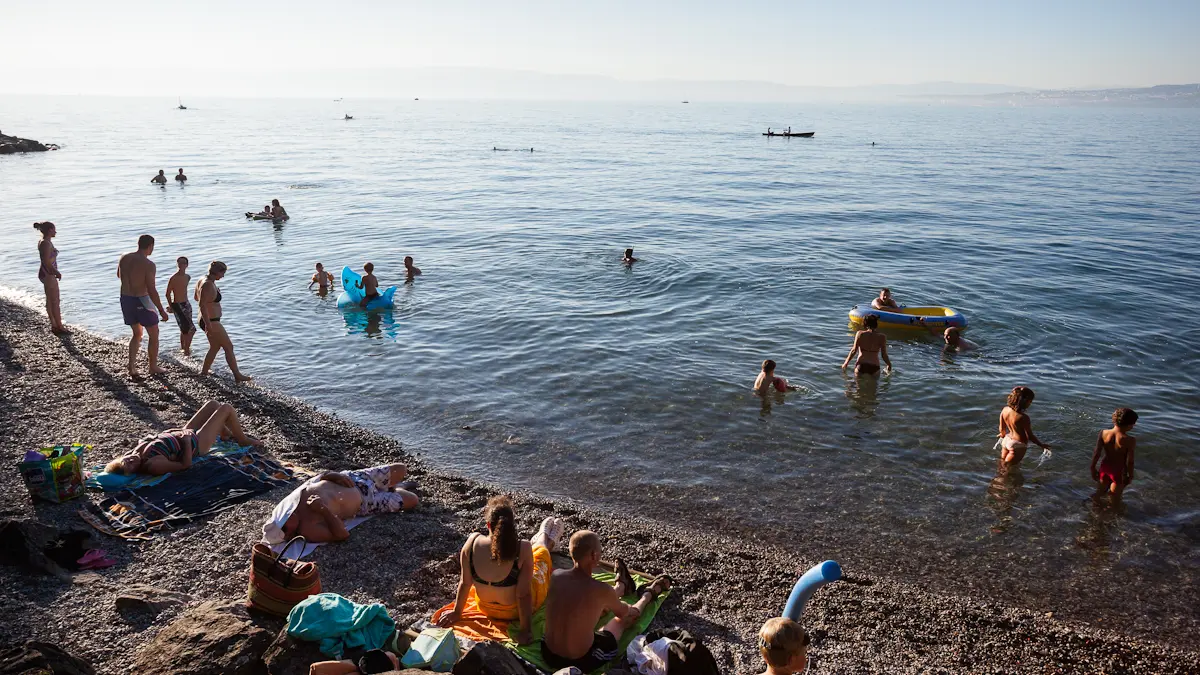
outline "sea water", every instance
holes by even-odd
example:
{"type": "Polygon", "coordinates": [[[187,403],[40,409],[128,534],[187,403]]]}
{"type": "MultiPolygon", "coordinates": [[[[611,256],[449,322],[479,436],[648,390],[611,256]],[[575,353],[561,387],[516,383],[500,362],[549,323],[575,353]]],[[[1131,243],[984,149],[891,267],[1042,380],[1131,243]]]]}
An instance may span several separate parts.
{"type": "MultiPolygon", "coordinates": [[[[123,337],[114,262],[143,233],[155,234],[160,293],[178,255],[189,256],[194,280],[214,258],[227,262],[223,317],[243,370],[259,381],[402,439],[408,448],[448,471],[784,545],[806,562],[835,557],[846,567],[916,579],[928,587],[1041,607],[1133,630],[1196,635],[1200,538],[1200,384],[1197,250],[1200,246],[1200,110],[1102,108],[978,108],[919,105],[646,104],[459,101],[191,100],[185,112],[166,99],[0,97],[0,129],[63,146],[58,152],[0,158],[0,264],[6,285],[37,293],[36,219],[57,222],[65,320],[115,338],[123,337]],[[935,335],[890,334],[891,375],[862,381],[838,369],[853,339],[845,313],[876,294],[889,285],[901,303],[951,306],[967,315],[977,352],[947,353],[935,335]],[[1094,499],[1088,468],[1096,435],[1120,405],[1139,410],[1137,472],[1120,509],[1094,499]],[[381,282],[400,286],[390,313],[344,312],[306,287],[318,260],[332,273],[371,261],[381,282]],[[1011,387],[1034,387],[1033,430],[1055,450],[1040,462],[1035,447],[1018,472],[997,472],[996,419],[1011,387]],[[766,357],[801,391],[762,399],[749,389],[766,357]],[[281,227],[244,218],[275,197],[293,217],[281,227]],[[151,186],[151,175],[183,168],[187,185],[151,186]],[[816,130],[813,139],[763,138],[763,130],[816,130]],[[410,254],[425,274],[404,284],[402,260],[410,254]],[[628,246],[640,260],[630,268],[619,261],[628,246]]],[[[177,329],[168,324],[162,338],[166,354],[178,352],[177,329]]]]}

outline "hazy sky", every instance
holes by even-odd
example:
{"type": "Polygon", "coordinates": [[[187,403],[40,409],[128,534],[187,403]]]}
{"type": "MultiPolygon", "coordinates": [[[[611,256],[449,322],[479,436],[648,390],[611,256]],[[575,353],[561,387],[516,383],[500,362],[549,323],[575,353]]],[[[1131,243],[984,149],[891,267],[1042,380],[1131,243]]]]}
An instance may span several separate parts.
{"type": "Polygon", "coordinates": [[[165,0],[132,2],[83,0],[0,0],[0,91],[19,91],[45,69],[84,67],[116,71],[180,65],[201,70],[266,71],[374,67],[476,66],[612,76],[627,79],[753,79],[800,85],[844,86],[953,80],[1044,87],[1200,82],[1200,0],[1081,1],[875,0],[696,2],[609,0],[587,3],[564,0],[440,0],[434,3],[399,0],[165,0]]]}

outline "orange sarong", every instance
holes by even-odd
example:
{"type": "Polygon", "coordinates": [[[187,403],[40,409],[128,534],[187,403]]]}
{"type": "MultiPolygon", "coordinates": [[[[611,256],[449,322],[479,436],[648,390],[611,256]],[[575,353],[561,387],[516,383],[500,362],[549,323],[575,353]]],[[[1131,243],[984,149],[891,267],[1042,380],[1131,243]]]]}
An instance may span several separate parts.
{"type": "MultiPolygon", "coordinates": [[[[482,603],[473,585],[464,608],[453,627],[456,633],[476,641],[494,640],[504,642],[511,641],[508,632],[508,623],[519,620],[519,608],[517,603],[507,604],[491,602],[482,603]]],[[[533,545],[533,568],[531,584],[531,612],[536,612],[544,603],[548,590],[552,568],[551,554],[544,546],[533,545]]],[[[455,608],[453,602],[436,611],[430,621],[436,624],[441,617],[455,608]]]]}

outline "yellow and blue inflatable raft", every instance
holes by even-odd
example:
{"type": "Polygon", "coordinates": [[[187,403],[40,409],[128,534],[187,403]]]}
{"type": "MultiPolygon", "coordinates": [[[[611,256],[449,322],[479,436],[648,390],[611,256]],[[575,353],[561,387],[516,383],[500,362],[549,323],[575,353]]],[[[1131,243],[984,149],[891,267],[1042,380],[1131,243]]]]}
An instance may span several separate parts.
{"type": "Polygon", "coordinates": [[[864,305],[855,305],[849,312],[850,322],[855,325],[861,324],[867,315],[877,315],[880,328],[913,328],[922,329],[926,326],[937,329],[943,329],[947,327],[967,328],[968,324],[966,317],[956,310],[946,307],[922,306],[902,306],[898,309],[883,310],[875,309],[868,303],[864,305]]]}

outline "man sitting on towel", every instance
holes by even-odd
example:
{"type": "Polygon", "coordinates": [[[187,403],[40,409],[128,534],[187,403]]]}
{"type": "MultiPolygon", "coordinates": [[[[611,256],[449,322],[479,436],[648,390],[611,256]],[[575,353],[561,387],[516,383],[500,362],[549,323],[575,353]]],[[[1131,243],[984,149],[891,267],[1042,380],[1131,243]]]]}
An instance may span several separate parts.
{"type": "Polygon", "coordinates": [[[600,538],[593,532],[584,530],[575,533],[570,540],[569,549],[574,565],[571,570],[557,570],[553,572],[545,605],[545,632],[541,648],[543,659],[556,670],[574,666],[587,673],[600,668],[619,654],[619,641],[624,631],[633,626],[643,611],[657,596],[670,588],[670,577],[661,576],[648,586],[641,588],[637,602],[631,606],[620,600],[625,595],[634,592],[633,579],[624,563],[619,560],[617,568],[618,580],[615,587],[595,580],[592,575],[601,558],[600,538]],[[615,615],[600,631],[594,631],[596,624],[607,611],[615,615]]]}
{"type": "Polygon", "coordinates": [[[350,536],[344,522],[351,518],[411,509],[417,506],[419,499],[412,491],[416,485],[410,482],[401,483],[408,473],[403,465],[396,464],[342,472],[326,472],[308,481],[283,500],[264,529],[265,538],[272,543],[272,539],[279,538],[285,541],[297,535],[303,536],[308,543],[322,543],[345,540],[350,536]],[[272,536],[272,529],[282,529],[282,537],[272,536]]]}

